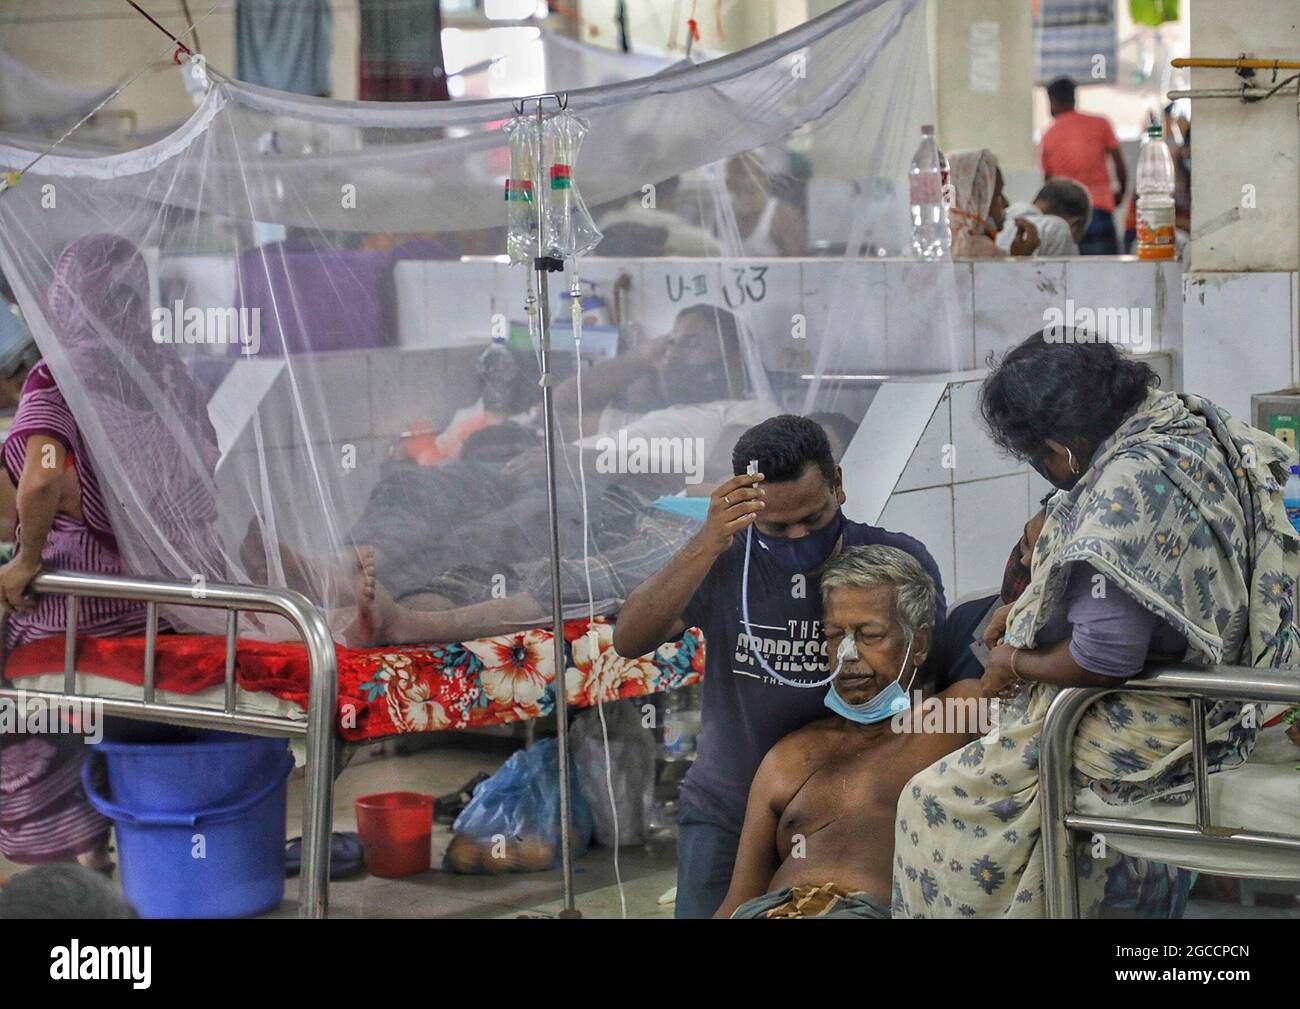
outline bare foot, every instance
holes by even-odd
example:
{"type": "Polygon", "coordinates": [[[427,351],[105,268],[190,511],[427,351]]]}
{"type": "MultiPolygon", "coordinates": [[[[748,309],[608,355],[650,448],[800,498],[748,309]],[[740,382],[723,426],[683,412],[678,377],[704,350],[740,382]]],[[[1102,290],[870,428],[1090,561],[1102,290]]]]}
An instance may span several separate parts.
{"type": "Polygon", "coordinates": [[[354,647],[382,643],[390,639],[394,628],[400,618],[400,608],[376,577],[375,552],[373,547],[363,546],[357,549],[357,560],[353,580],[356,609],[355,620],[345,633],[348,644],[354,647]]]}
{"type": "Polygon", "coordinates": [[[85,852],[77,856],[77,862],[82,866],[98,872],[106,872],[111,870],[113,863],[107,848],[100,848],[85,852]]]}

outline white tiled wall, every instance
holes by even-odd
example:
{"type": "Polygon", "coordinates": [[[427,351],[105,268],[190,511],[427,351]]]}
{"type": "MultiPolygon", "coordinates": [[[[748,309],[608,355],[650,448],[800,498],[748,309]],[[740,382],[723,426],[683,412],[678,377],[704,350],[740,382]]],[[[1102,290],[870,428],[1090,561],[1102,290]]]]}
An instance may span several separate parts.
{"type": "Polygon", "coordinates": [[[895,494],[888,502],[875,524],[893,531],[905,532],[919,539],[928,549],[940,570],[947,600],[951,603],[959,595],[954,592],[956,564],[954,529],[953,493],[951,487],[936,487],[895,494]]]}
{"type": "MultiPolygon", "coordinates": [[[[736,308],[759,342],[768,369],[803,371],[817,361],[823,342],[829,343],[826,370],[899,373],[944,372],[983,366],[989,351],[1002,351],[1044,326],[1047,308],[1065,308],[1067,298],[1080,308],[1130,307],[1151,310],[1152,350],[1180,350],[1182,343],[1181,265],[1083,257],[1067,260],[1036,259],[963,261],[940,265],[904,260],[795,260],[587,259],[580,271],[611,302],[617,278],[626,277],[621,293],[627,318],[636,320],[651,334],[666,332],[682,307],[699,302],[736,308]],[[796,314],[808,321],[803,340],[791,335],[796,314]]],[[[495,315],[522,322],[527,284],[525,268],[485,259],[464,262],[408,261],[394,265],[397,310],[394,324],[397,345],[411,348],[450,346],[488,339],[495,315]]],[[[164,264],[168,279],[183,284],[188,303],[201,304],[232,284],[229,264],[200,257],[169,257],[164,264]]],[[[558,311],[565,282],[562,274],[551,283],[551,310],[558,311]]],[[[1253,274],[1255,278],[1287,275],[1253,274]]]]}
{"type": "Polygon", "coordinates": [[[1063,306],[1068,295],[1066,285],[1066,263],[1061,260],[1024,259],[974,263],[974,321],[975,365],[982,365],[990,352],[1003,350],[1044,327],[1048,308],[1063,306]]]}
{"type": "Polygon", "coordinates": [[[1189,274],[1184,280],[1183,384],[1186,389],[1208,397],[1239,418],[1250,419],[1250,395],[1294,386],[1300,379],[1298,360],[1296,274],[1279,272],[1189,274]]]}
{"type": "MultiPolygon", "coordinates": [[[[794,260],[588,259],[579,269],[612,302],[614,280],[625,275],[625,318],[636,320],[651,335],[668,331],[680,309],[698,302],[735,308],[759,343],[767,369],[805,372],[816,363],[826,343],[826,371],[898,374],[933,373],[983,367],[989,352],[1006,350],[1045,325],[1048,308],[1066,309],[1068,299],[1079,309],[1135,308],[1149,312],[1151,350],[1179,350],[1182,343],[1181,266],[1085,257],[1066,260],[977,260],[938,265],[908,260],[794,260]],[[796,314],[807,320],[802,339],[793,334],[796,314]]],[[[526,279],[523,269],[493,262],[456,263],[414,262],[397,265],[399,343],[404,346],[450,345],[488,336],[483,320],[495,312],[522,321],[526,279]]],[[[558,274],[552,285],[552,308],[557,311],[565,281],[558,274]]]]}
{"type": "Polygon", "coordinates": [[[1029,509],[1017,505],[1027,500],[1028,474],[1022,471],[1013,475],[956,484],[954,488],[954,538],[956,545],[956,567],[952,590],[953,598],[1000,584],[1004,567],[1011,550],[1021,537],[1023,527],[1030,514],[1029,509]]]}
{"type": "Polygon", "coordinates": [[[885,273],[887,298],[884,340],[888,350],[879,365],[886,373],[950,371],[974,367],[971,314],[972,298],[971,263],[963,262],[940,265],[909,260],[854,263],[867,274],[880,270],[885,273]]]}
{"type": "Polygon", "coordinates": [[[983,380],[961,382],[951,387],[955,459],[954,478],[956,482],[966,482],[1006,476],[1023,470],[1024,466],[1014,463],[993,444],[986,434],[979,410],[978,399],[983,380]]]}
{"type": "Polygon", "coordinates": [[[935,487],[950,487],[953,479],[953,467],[947,464],[956,455],[953,443],[952,410],[951,404],[952,394],[950,389],[943,396],[894,489],[895,495],[913,490],[935,487]]]}
{"type": "Polygon", "coordinates": [[[950,602],[963,595],[998,584],[1008,554],[1028,517],[1036,510],[1043,491],[1030,491],[1046,483],[1022,465],[1000,453],[977,420],[977,400],[983,373],[955,376],[940,406],[923,435],[877,522],[887,528],[908,533],[924,541],[939,565],[950,602]]]}

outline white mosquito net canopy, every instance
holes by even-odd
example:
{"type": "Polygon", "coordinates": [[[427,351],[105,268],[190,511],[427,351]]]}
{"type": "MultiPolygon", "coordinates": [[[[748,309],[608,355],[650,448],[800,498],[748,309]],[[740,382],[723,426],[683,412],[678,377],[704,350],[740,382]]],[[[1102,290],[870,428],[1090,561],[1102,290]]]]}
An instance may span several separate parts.
{"type": "MultiPolygon", "coordinates": [[[[282,95],[214,76],[203,104],[178,132],[144,149],[98,158],[51,152],[0,195],[0,263],[80,430],[128,573],[293,587],[309,595],[342,634],[352,618],[359,554],[371,556],[382,597],[444,618],[445,641],[548,620],[552,574],[533,269],[508,260],[512,136],[524,136],[512,101],[395,104],[339,102],[282,95]]],[[[926,263],[907,338],[881,324],[878,293],[860,270],[909,253],[908,163],[931,107],[920,0],[855,0],[752,49],[613,85],[568,92],[566,114],[587,124],[571,173],[546,198],[572,209],[575,234],[600,241],[549,274],[561,583],[565,616],[615,612],[628,592],[700,528],[696,499],[732,473],[731,449],[743,429],[778,412],[815,413],[850,436],[872,396],[868,376],[947,371],[962,364],[955,342],[960,310],[950,263],[926,263]]],[[[189,609],[169,615],[177,626],[217,632],[221,616],[189,609]]],[[[0,169],[27,169],[37,148],[0,144],[0,169]]],[[[558,101],[541,102],[546,121],[559,115],[558,101]]],[[[245,634],[278,632],[249,623],[245,634]]]]}

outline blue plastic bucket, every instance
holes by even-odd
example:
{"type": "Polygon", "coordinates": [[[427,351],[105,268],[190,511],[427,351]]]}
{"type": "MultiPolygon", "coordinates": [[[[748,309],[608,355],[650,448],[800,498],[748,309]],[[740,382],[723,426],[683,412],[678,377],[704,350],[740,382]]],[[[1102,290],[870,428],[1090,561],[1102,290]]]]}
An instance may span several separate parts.
{"type": "Polygon", "coordinates": [[[104,739],[94,749],[105,756],[110,796],[115,804],[136,812],[189,811],[230,804],[246,793],[249,782],[261,782],[280,767],[287,744],[283,738],[258,737],[211,730],[172,729],[166,736],[155,733],[139,739],[133,728],[131,740],[104,739]]]}
{"type": "MultiPolygon", "coordinates": [[[[188,809],[159,809],[102,794],[99,768],[114,758],[96,746],[82,768],[83,785],[91,805],[114,821],[123,889],[139,914],[146,918],[219,918],[248,916],[272,910],[282,902],[285,884],[285,825],[288,775],[294,763],[284,740],[274,740],[279,755],[272,767],[266,763],[266,740],[250,737],[230,737],[248,746],[226,768],[210,763],[211,753],[204,743],[160,744],[156,767],[143,751],[152,744],[136,744],[128,765],[118,766],[118,778],[126,780],[125,793],[138,798],[159,792],[169,804],[178,801],[185,758],[175,751],[197,745],[196,764],[221,781],[202,780],[196,772],[190,779],[193,795],[223,794],[234,797],[217,803],[191,803],[188,809]],[[162,776],[167,787],[140,781],[139,777],[162,776]],[[235,768],[244,774],[242,781],[235,778],[235,768]]],[[[232,752],[226,740],[223,752],[232,752]]]]}

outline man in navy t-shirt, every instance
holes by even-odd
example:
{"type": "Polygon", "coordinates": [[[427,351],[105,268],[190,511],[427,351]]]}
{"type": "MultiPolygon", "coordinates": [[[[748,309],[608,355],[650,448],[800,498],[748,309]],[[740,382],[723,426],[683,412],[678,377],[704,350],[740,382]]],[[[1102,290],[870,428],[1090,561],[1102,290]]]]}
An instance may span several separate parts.
{"type": "Polygon", "coordinates": [[[733,477],[712,492],[706,526],[661,569],[630,594],[615,623],[614,646],[622,656],[642,655],[691,626],[703,629],[706,645],[702,724],[696,759],[682,786],[678,844],[677,918],[710,918],[725,897],[735,859],[751,781],[765,754],[779,739],[825,715],[826,686],[799,688],[780,681],[815,684],[829,676],[822,620],[819,572],[829,558],[847,546],[882,544],[897,547],[915,556],[935,582],[937,597],[936,627],[946,611],[939,570],[929,552],[913,537],[846,520],[841,509],[846,497],[826,432],[812,419],[782,414],[746,430],[733,448],[733,477]],[[742,584],[751,526],[747,629],[742,614],[742,584]],[[757,473],[747,473],[751,460],[757,460],[757,473]]]}

